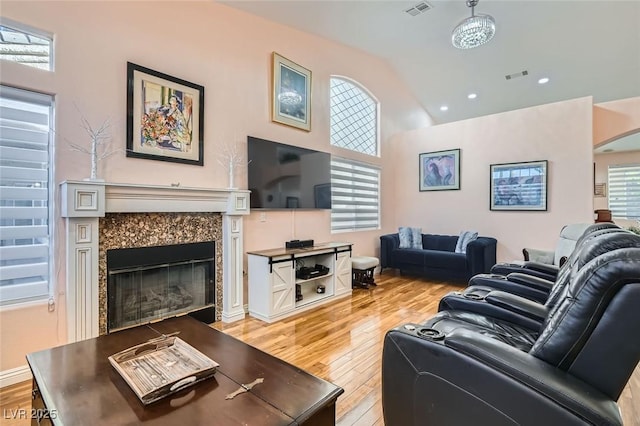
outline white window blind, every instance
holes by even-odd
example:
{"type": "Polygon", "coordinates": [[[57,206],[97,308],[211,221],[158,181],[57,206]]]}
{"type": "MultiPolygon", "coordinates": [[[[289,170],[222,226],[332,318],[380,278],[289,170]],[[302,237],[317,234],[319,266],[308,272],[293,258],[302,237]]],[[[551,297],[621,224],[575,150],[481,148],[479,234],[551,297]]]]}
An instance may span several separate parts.
{"type": "Polygon", "coordinates": [[[613,217],[631,219],[640,219],[640,164],[635,164],[631,165],[612,165],[608,167],[609,201],[609,207],[613,217]]]}
{"type": "Polygon", "coordinates": [[[0,21],[0,59],[6,60],[41,69],[51,71],[53,60],[52,37],[48,34],[2,18],[0,21]]]}
{"type": "Polygon", "coordinates": [[[0,304],[4,304],[46,297],[49,293],[50,225],[50,174],[49,170],[53,99],[49,96],[0,85],[0,304]]]}
{"type": "Polygon", "coordinates": [[[379,191],[380,171],[377,167],[345,159],[333,157],[331,163],[332,207],[331,217],[332,231],[353,231],[379,228],[380,220],[379,210],[380,206],[379,191]]]}

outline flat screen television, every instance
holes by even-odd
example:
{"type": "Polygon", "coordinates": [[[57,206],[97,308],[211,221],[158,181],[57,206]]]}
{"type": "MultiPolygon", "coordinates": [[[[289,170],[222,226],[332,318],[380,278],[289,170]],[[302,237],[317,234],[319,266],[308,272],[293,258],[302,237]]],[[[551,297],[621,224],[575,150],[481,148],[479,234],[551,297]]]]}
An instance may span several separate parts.
{"type": "Polygon", "coordinates": [[[258,209],[331,209],[331,201],[330,154],[248,136],[248,188],[251,192],[250,207],[258,209]]]}

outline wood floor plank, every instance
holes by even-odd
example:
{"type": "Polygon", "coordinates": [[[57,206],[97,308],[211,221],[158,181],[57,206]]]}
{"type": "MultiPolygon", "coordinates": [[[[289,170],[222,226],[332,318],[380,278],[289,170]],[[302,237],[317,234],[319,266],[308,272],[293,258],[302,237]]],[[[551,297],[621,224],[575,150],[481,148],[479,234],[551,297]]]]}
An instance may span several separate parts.
{"type": "MultiPolygon", "coordinates": [[[[417,323],[424,321],[436,312],[439,299],[449,291],[460,290],[459,286],[386,273],[376,278],[378,286],[370,290],[356,289],[352,296],[323,307],[280,321],[268,324],[250,317],[230,324],[216,323],[211,326],[344,388],[346,392],[337,400],[336,417],[338,426],[384,426],[381,395],[381,360],[384,335],[389,329],[408,322],[417,323]]],[[[0,416],[0,425],[15,426],[25,426],[30,424],[29,420],[12,420],[6,418],[8,413],[19,408],[30,409],[31,381],[0,389],[0,416]]],[[[640,426],[640,367],[638,365],[619,401],[625,426],[640,426]]]]}

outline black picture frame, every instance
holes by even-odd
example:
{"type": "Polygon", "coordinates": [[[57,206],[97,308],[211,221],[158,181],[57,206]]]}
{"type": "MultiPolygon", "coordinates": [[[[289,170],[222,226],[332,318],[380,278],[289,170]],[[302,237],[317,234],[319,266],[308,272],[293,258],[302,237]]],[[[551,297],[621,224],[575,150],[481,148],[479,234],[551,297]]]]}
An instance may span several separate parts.
{"type": "Polygon", "coordinates": [[[127,61],[127,125],[126,156],[129,157],[180,163],[204,166],[204,87],[127,61]]]}
{"type": "Polygon", "coordinates": [[[490,164],[490,211],[547,211],[548,191],[548,160],[526,162],[494,164],[490,164]]]}
{"type": "Polygon", "coordinates": [[[460,163],[461,149],[452,149],[449,150],[423,153],[419,154],[419,191],[459,190],[461,186],[461,178],[460,163]]]}

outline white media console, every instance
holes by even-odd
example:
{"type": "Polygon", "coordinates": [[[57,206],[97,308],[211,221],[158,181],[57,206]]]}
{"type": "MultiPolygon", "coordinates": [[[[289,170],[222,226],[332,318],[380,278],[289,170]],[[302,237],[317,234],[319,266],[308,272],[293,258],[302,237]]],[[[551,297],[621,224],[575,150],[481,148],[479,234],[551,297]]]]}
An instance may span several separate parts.
{"type": "Polygon", "coordinates": [[[276,249],[248,252],[249,278],[248,291],[249,289],[248,302],[250,315],[266,322],[272,322],[331,302],[351,294],[352,290],[351,255],[351,243],[330,242],[305,248],[287,249],[276,249]],[[296,277],[296,270],[302,267],[313,267],[320,264],[329,269],[327,274],[305,279],[296,277]],[[300,287],[296,298],[296,285],[300,287]],[[324,292],[319,292],[319,287],[324,292]]]}

